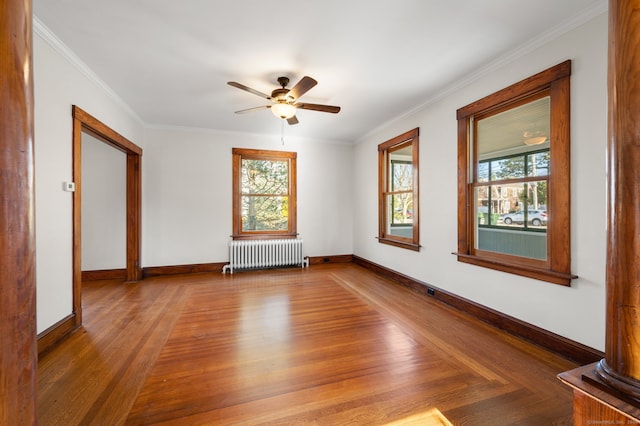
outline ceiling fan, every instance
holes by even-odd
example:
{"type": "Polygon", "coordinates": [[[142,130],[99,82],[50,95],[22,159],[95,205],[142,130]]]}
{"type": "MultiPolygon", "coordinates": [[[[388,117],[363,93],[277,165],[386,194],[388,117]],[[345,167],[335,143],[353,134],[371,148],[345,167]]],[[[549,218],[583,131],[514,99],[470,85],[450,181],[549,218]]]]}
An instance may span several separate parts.
{"type": "Polygon", "coordinates": [[[316,85],[317,81],[311,77],[305,76],[291,89],[285,88],[289,83],[289,77],[279,77],[277,80],[281,87],[272,91],[271,96],[237,82],[231,81],[226,84],[232,86],[272,101],[272,105],[267,105],[240,110],[235,112],[240,114],[262,109],[271,109],[275,116],[287,120],[288,124],[293,125],[299,122],[295,114],[297,109],[304,109],[332,113],[337,113],[341,110],[339,106],[335,106],[307,103],[301,103],[297,100],[316,85]]]}

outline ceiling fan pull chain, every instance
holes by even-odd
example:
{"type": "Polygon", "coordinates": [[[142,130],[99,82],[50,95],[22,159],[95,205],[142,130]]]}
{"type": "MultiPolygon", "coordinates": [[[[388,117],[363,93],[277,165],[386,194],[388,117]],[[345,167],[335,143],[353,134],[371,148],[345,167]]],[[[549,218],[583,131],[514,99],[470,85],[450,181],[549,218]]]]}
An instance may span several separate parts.
{"type": "Polygon", "coordinates": [[[281,119],[281,142],[283,146],[285,145],[284,138],[284,119],[281,119]]]}

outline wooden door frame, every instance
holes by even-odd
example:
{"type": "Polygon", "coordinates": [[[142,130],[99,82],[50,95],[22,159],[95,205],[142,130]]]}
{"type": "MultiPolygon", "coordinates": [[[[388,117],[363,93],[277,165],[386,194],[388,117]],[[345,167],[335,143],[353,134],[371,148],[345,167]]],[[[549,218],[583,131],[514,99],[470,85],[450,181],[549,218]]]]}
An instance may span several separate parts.
{"type": "Polygon", "coordinates": [[[141,163],[142,149],[116,132],[100,121],[74,104],[72,108],[73,122],[73,180],[75,184],[75,191],[73,195],[73,310],[75,327],[82,325],[82,305],[81,301],[82,273],[81,253],[82,243],[81,223],[82,177],[82,132],[87,133],[125,153],[127,158],[126,175],[126,282],[135,282],[142,279],[142,270],[140,265],[141,249],[141,163]]]}

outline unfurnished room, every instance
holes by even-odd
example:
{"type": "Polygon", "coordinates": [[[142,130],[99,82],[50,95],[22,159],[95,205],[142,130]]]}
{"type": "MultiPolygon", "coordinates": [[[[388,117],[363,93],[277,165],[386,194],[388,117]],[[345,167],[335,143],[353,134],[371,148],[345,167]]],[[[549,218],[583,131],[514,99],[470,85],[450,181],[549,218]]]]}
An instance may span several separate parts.
{"type": "Polygon", "coordinates": [[[436,0],[174,1],[7,0],[2,4],[0,57],[0,177],[3,189],[0,204],[0,425],[575,425],[640,423],[640,88],[640,0],[436,0]]]}

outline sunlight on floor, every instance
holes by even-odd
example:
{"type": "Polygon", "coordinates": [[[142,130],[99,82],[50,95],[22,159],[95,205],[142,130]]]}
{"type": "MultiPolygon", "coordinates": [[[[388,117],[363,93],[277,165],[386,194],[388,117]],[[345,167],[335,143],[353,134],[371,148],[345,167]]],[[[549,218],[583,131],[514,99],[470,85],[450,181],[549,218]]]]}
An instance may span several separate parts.
{"type": "Polygon", "coordinates": [[[437,425],[453,426],[451,422],[436,408],[434,408],[423,413],[418,414],[409,416],[399,420],[388,423],[384,426],[414,425],[427,426],[437,425]]]}

